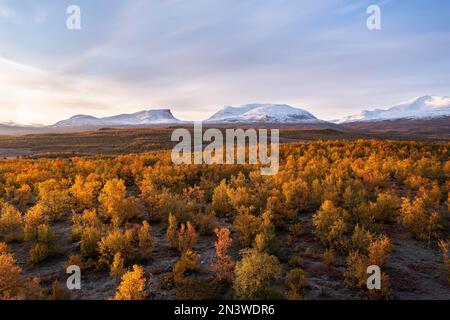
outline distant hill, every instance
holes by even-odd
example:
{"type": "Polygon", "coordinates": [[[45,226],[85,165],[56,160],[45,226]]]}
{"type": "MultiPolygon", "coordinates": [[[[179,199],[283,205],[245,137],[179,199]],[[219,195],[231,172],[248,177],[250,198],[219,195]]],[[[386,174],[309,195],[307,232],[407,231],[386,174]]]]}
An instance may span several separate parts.
{"type": "Polygon", "coordinates": [[[225,107],[206,120],[207,123],[284,123],[282,124],[291,123],[316,123],[323,122],[307,111],[302,109],[292,107],[288,105],[280,104],[250,104],[239,107],[235,107],[229,106],[225,107]]]}
{"type": "Polygon", "coordinates": [[[390,107],[370,111],[368,110],[364,110],[359,114],[345,117],[334,122],[339,123],[364,122],[403,119],[417,120],[418,119],[433,119],[443,117],[450,116],[450,98],[442,96],[431,96],[427,95],[390,107]]]}
{"type": "MultiPolygon", "coordinates": [[[[361,133],[407,134],[412,138],[421,136],[437,138],[441,135],[450,136],[450,98],[441,96],[423,96],[386,109],[378,109],[371,111],[364,111],[357,115],[349,116],[339,120],[330,122],[319,119],[306,110],[283,104],[249,104],[238,107],[228,106],[221,109],[208,119],[203,122],[205,126],[221,127],[225,126],[238,127],[261,127],[286,129],[290,128],[300,130],[329,129],[345,131],[357,131],[361,133]]],[[[119,128],[129,128],[191,125],[192,122],[180,120],[174,117],[170,109],[154,109],[127,114],[123,114],[99,118],[89,115],[77,115],[49,126],[31,125],[23,125],[12,122],[0,123],[0,135],[19,135],[49,133],[68,133],[119,128]]]]}
{"type": "Polygon", "coordinates": [[[169,109],[157,109],[153,110],[147,110],[129,114],[124,114],[102,118],[98,118],[88,115],[77,115],[65,120],[60,121],[50,127],[56,128],[69,127],[99,126],[133,126],[157,124],[178,124],[183,122],[174,117],[169,109]]]}

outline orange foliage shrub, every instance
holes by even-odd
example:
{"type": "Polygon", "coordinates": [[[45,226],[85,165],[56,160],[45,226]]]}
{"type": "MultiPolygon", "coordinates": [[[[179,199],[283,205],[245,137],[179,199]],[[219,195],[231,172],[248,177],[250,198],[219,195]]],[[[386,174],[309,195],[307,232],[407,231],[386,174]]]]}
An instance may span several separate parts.
{"type": "Polygon", "coordinates": [[[96,180],[92,175],[86,178],[82,177],[84,176],[76,175],[75,181],[70,190],[73,197],[78,207],[81,209],[93,208],[96,204],[97,199],[99,191],[101,187],[101,182],[96,180]]]}
{"type": "Polygon", "coordinates": [[[14,200],[13,200],[21,209],[30,203],[33,197],[33,195],[31,187],[27,184],[22,184],[19,188],[15,190],[14,195],[14,200]]]}
{"type": "Polygon", "coordinates": [[[176,283],[181,283],[184,279],[185,273],[189,271],[194,271],[198,269],[199,268],[198,261],[200,255],[194,252],[190,249],[187,249],[187,250],[183,252],[180,258],[175,264],[173,269],[174,279],[176,283]]]}
{"type": "Polygon", "coordinates": [[[233,272],[234,266],[235,264],[232,258],[228,253],[229,250],[232,244],[232,240],[230,236],[230,230],[227,228],[219,228],[215,230],[217,238],[215,245],[216,257],[212,265],[212,269],[214,270],[216,279],[222,282],[232,282],[233,272]]]}
{"type": "Polygon", "coordinates": [[[257,234],[255,239],[254,248],[261,252],[265,252],[272,255],[278,255],[280,252],[280,248],[278,239],[276,234],[274,225],[272,223],[272,216],[270,211],[264,212],[262,217],[263,221],[260,228],[260,233],[257,234]]]}
{"type": "Polygon", "coordinates": [[[133,271],[130,271],[123,275],[122,280],[118,287],[113,300],[144,300],[148,294],[145,291],[146,280],[143,268],[141,266],[135,265],[133,267],[133,271]]]}
{"type": "Polygon", "coordinates": [[[178,248],[178,225],[177,220],[175,215],[171,214],[170,213],[168,220],[169,225],[166,231],[166,236],[171,248],[178,248]]]}
{"type": "Polygon", "coordinates": [[[0,235],[6,242],[10,242],[23,240],[24,234],[22,217],[20,212],[13,206],[7,203],[3,204],[0,203],[0,235]]]}
{"type": "Polygon", "coordinates": [[[39,225],[48,223],[48,217],[45,215],[43,206],[41,204],[37,204],[26,212],[24,220],[24,237],[27,241],[37,239],[38,229],[39,225]]]}
{"type": "Polygon", "coordinates": [[[271,284],[273,280],[280,277],[282,268],[277,258],[268,254],[259,252],[254,249],[246,249],[241,252],[243,257],[241,261],[236,264],[235,273],[234,289],[236,297],[242,299],[268,299],[273,293],[271,289],[271,284]]]}
{"type": "Polygon", "coordinates": [[[306,277],[304,271],[299,268],[290,270],[286,276],[285,284],[287,291],[287,298],[290,300],[299,300],[303,299],[303,292],[307,283],[306,277]]]}
{"type": "Polygon", "coordinates": [[[310,192],[308,184],[304,181],[300,179],[295,180],[287,182],[282,185],[282,189],[284,198],[285,199],[287,208],[294,209],[299,212],[305,211],[309,208],[310,198],[310,192]]]}
{"type": "Polygon", "coordinates": [[[154,244],[153,238],[151,234],[151,228],[148,222],[144,221],[142,225],[139,229],[138,232],[138,245],[139,253],[141,257],[147,259],[151,258],[153,250],[154,244]]]}
{"type": "Polygon", "coordinates": [[[47,215],[48,214],[51,221],[61,220],[63,215],[65,211],[69,209],[71,204],[71,200],[69,190],[65,188],[64,182],[59,182],[55,179],[51,179],[44,182],[38,184],[37,189],[38,187],[39,202],[42,206],[47,215]]]}
{"type": "Polygon", "coordinates": [[[133,230],[129,229],[125,231],[122,231],[118,229],[114,229],[107,233],[106,236],[102,237],[98,244],[99,260],[99,267],[109,267],[113,261],[114,257],[117,253],[120,253],[125,262],[132,258],[134,253],[133,243],[135,235],[133,230]]]}
{"type": "Polygon", "coordinates": [[[44,297],[37,278],[31,279],[22,276],[22,272],[21,268],[17,266],[12,254],[8,252],[6,244],[0,242],[0,300],[20,300],[24,299],[28,300],[41,299],[44,297]]]}
{"type": "Polygon", "coordinates": [[[29,252],[29,259],[30,263],[35,264],[39,263],[50,257],[59,253],[59,249],[55,246],[56,239],[55,235],[48,224],[40,224],[37,229],[37,236],[35,244],[31,248],[29,252]]]}
{"type": "Polygon", "coordinates": [[[226,182],[226,180],[222,180],[220,184],[214,189],[214,192],[212,197],[212,201],[210,206],[210,210],[214,211],[217,215],[221,216],[225,216],[230,215],[233,213],[233,209],[231,206],[230,199],[228,195],[228,188],[226,182]]]}
{"type": "Polygon", "coordinates": [[[110,218],[113,225],[117,227],[122,225],[125,222],[137,216],[142,211],[137,199],[131,198],[126,198],[126,188],[123,180],[115,179],[107,181],[100,194],[99,200],[101,211],[105,217],[110,218]]]}
{"type": "Polygon", "coordinates": [[[322,243],[333,248],[345,249],[347,245],[347,241],[344,235],[347,233],[348,227],[346,221],[348,214],[346,211],[341,208],[335,207],[332,202],[327,200],[322,205],[319,211],[316,212],[313,217],[313,223],[315,235],[319,238],[322,243]]]}
{"type": "Polygon", "coordinates": [[[194,247],[197,241],[197,233],[196,233],[194,225],[193,225],[189,222],[187,222],[187,224],[182,223],[179,231],[178,240],[178,248],[180,252],[184,252],[194,247]]]}
{"type": "MultiPolygon", "coordinates": [[[[368,255],[355,251],[351,251],[347,259],[347,269],[344,275],[346,279],[346,283],[351,287],[362,288],[366,287],[366,283],[369,275],[367,273],[367,268],[372,265],[376,265],[381,268],[385,263],[389,254],[392,249],[389,239],[385,236],[381,236],[371,242],[368,248],[368,255]]],[[[389,285],[389,281],[382,281],[384,289],[385,290],[379,294],[385,298],[390,298],[389,285]]],[[[388,280],[386,275],[382,273],[382,279],[388,280]]]]}
{"type": "Polygon", "coordinates": [[[385,192],[377,194],[377,199],[375,203],[370,203],[370,212],[372,213],[374,220],[384,222],[389,222],[400,207],[401,203],[400,199],[392,192],[385,192]]]}
{"type": "Polygon", "coordinates": [[[98,253],[98,243],[100,239],[100,234],[97,228],[89,226],[84,228],[83,229],[81,233],[80,245],[80,249],[82,256],[87,257],[96,257],[98,253]]]}
{"type": "Polygon", "coordinates": [[[259,231],[262,221],[262,219],[253,215],[249,213],[239,213],[235,218],[233,224],[233,228],[237,233],[239,242],[242,247],[247,247],[251,246],[255,238],[259,231]]]}
{"type": "Polygon", "coordinates": [[[103,225],[97,214],[96,208],[91,210],[86,210],[81,214],[74,213],[72,217],[72,241],[79,241],[83,233],[86,228],[95,228],[99,233],[103,229],[103,225]]]}
{"type": "Polygon", "coordinates": [[[441,226],[439,222],[440,220],[440,216],[438,212],[430,210],[427,204],[427,197],[417,196],[412,203],[408,198],[403,198],[400,214],[398,218],[399,223],[408,231],[420,240],[426,240],[430,241],[432,237],[434,237],[441,226]]]}

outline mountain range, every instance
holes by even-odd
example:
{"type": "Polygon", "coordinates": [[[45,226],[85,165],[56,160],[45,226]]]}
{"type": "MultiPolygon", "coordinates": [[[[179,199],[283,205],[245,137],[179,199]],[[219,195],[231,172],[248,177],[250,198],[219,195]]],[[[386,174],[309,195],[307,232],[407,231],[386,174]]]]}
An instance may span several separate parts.
{"type": "MultiPolygon", "coordinates": [[[[337,125],[347,127],[369,127],[378,122],[377,126],[380,126],[379,122],[404,120],[405,121],[445,118],[450,119],[450,98],[442,96],[431,96],[427,95],[386,108],[370,110],[365,110],[358,114],[329,122],[319,119],[305,109],[297,108],[284,104],[250,104],[237,107],[227,106],[221,109],[204,122],[211,124],[296,124],[337,125]]],[[[89,115],[77,115],[49,126],[29,125],[22,125],[12,122],[0,123],[0,134],[14,134],[18,132],[29,133],[36,133],[48,131],[78,131],[111,126],[136,126],[186,124],[190,122],[176,119],[169,109],[154,109],[128,114],[123,114],[100,118],[89,115]]]]}
{"type": "Polygon", "coordinates": [[[360,114],[348,116],[334,122],[338,123],[361,122],[406,119],[428,119],[437,118],[445,116],[450,116],[450,98],[441,96],[431,96],[427,95],[404,102],[394,106],[380,109],[376,109],[371,111],[367,110],[362,111],[360,114]]]}
{"type": "Polygon", "coordinates": [[[250,104],[239,107],[226,106],[205,121],[208,123],[311,123],[324,122],[318,119],[306,110],[292,107],[284,104],[250,104]]]}
{"type": "Polygon", "coordinates": [[[87,115],[77,115],[65,120],[60,121],[50,127],[55,128],[81,126],[133,126],[159,124],[175,124],[183,122],[175,118],[169,109],[157,109],[153,110],[146,110],[130,114],[124,114],[108,117],[98,118],[87,115]]]}

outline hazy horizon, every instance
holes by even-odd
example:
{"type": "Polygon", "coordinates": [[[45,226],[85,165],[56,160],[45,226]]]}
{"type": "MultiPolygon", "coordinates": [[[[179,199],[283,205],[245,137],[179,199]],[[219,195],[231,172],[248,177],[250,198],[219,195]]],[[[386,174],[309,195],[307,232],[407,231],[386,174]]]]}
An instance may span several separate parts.
{"type": "Polygon", "coordinates": [[[194,2],[176,0],[156,1],[133,0],[125,3],[119,0],[101,1],[20,1],[0,0],[0,122],[13,121],[26,124],[37,123],[48,125],[81,113],[101,117],[150,109],[170,108],[176,118],[187,120],[206,119],[225,105],[239,106],[250,103],[267,103],[286,104],[307,110],[322,120],[331,120],[358,113],[362,110],[390,106],[424,95],[450,96],[450,42],[450,3],[393,0],[371,1],[318,0],[314,1],[201,0],[194,2]],[[382,30],[368,30],[366,9],[371,3],[381,6],[382,30]],[[81,9],[81,30],[66,29],[66,7],[76,3],[81,9]]]}

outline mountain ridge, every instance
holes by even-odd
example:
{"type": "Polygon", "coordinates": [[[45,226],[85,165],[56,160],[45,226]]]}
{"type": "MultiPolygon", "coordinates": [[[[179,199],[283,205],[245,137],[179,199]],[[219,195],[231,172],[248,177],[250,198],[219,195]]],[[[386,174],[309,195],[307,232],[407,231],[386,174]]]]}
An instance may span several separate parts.
{"type": "Polygon", "coordinates": [[[127,113],[111,116],[99,118],[89,115],[79,114],[65,120],[60,121],[49,127],[55,128],[74,126],[111,126],[117,125],[121,126],[128,125],[139,125],[162,124],[174,124],[181,123],[184,122],[174,117],[170,109],[154,109],[150,110],[145,110],[132,113],[127,113]]]}
{"type": "Polygon", "coordinates": [[[249,104],[238,107],[228,106],[224,107],[217,112],[205,121],[208,123],[315,123],[324,122],[326,121],[320,120],[306,110],[294,107],[284,104],[261,104],[255,103],[253,104],[249,104]]]}
{"type": "Polygon", "coordinates": [[[429,119],[450,116],[450,97],[425,95],[425,96],[418,97],[398,104],[391,107],[379,108],[372,110],[364,110],[360,113],[355,115],[347,116],[333,122],[340,124],[344,123],[357,122],[380,121],[402,119],[429,119]]]}
{"type": "MultiPolygon", "coordinates": [[[[355,128],[371,130],[376,127],[381,131],[383,126],[392,127],[390,121],[402,119],[401,126],[407,126],[407,121],[422,120],[437,120],[441,118],[440,127],[445,129],[445,124],[450,118],[450,97],[426,95],[386,108],[378,108],[370,110],[364,110],[359,114],[345,117],[339,120],[331,121],[326,121],[319,119],[311,113],[303,109],[284,104],[255,103],[238,106],[225,106],[203,122],[207,124],[227,125],[231,124],[242,125],[250,124],[257,125],[304,125],[335,126],[344,129],[350,124],[383,122],[378,125],[366,126],[351,126],[355,128]]],[[[0,135],[52,132],[76,132],[97,129],[104,127],[130,127],[154,125],[176,125],[187,124],[193,122],[180,120],[174,117],[170,109],[166,108],[144,110],[133,113],[126,113],[110,116],[100,117],[84,114],[75,115],[67,119],[59,121],[52,125],[45,126],[39,125],[23,125],[12,121],[0,123],[0,135]]]]}

